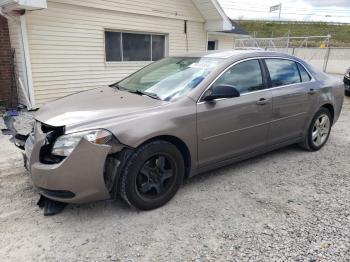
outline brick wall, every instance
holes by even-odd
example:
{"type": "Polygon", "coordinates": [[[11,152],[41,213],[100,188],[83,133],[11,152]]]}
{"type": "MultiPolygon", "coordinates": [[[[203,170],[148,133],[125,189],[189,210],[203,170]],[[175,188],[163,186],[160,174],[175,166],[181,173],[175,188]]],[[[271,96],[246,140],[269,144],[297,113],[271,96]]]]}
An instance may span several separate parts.
{"type": "Polygon", "coordinates": [[[11,95],[12,75],[11,56],[11,52],[9,32],[8,28],[7,19],[0,15],[0,106],[7,106],[5,107],[15,106],[17,102],[16,95],[16,88],[13,88],[13,92],[14,92],[11,105],[11,95]]]}

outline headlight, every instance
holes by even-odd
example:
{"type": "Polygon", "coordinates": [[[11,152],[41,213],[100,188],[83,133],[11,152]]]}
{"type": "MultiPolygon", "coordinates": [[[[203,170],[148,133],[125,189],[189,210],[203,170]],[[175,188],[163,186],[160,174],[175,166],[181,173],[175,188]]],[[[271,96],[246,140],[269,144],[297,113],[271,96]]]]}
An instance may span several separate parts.
{"type": "Polygon", "coordinates": [[[53,155],[64,156],[68,156],[74,149],[80,141],[83,138],[92,143],[99,144],[105,144],[112,139],[112,135],[110,132],[100,129],[102,130],[92,130],[74,133],[63,135],[57,138],[52,149],[52,153],[53,155]]]}

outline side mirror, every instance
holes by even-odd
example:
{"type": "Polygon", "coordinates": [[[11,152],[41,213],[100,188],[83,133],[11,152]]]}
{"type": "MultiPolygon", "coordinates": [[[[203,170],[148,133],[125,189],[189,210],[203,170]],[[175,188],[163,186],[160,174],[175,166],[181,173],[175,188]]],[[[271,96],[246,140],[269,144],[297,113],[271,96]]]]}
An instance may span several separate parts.
{"type": "Polygon", "coordinates": [[[240,97],[240,93],[239,92],[234,86],[228,85],[215,85],[217,86],[212,86],[211,88],[207,90],[203,99],[205,101],[211,101],[217,99],[223,98],[227,98],[240,97]]]}

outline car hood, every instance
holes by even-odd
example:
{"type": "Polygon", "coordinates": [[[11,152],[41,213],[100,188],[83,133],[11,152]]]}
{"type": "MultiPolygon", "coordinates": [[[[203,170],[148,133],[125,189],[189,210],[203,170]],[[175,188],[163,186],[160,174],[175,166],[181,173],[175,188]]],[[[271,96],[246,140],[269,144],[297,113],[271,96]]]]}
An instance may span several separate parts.
{"type": "Polygon", "coordinates": [[[91,126],[94,122],[98,123],[98,122],[128,115],[137,114],[163,105],[170,102],[167,102],[151,98],[147,96],[135,94],[125,91],[118,90],[109,86],[82,92],[59,99],[42,106],[35,116],[36,120],[37,120],[51,126],[64,126],[68,129],[75,129],[80,126],[91,126]]]}

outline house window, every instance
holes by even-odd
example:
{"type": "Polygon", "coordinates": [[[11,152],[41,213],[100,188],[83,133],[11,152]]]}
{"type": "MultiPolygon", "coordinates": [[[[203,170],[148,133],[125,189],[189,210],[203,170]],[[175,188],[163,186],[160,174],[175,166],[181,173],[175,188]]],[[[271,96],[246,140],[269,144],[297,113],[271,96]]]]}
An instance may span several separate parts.
{"type": "Polygon", "coordinates": [[[216,50],[217,48],[217,41],[208,41],[208,50],[216,50]]]}
{"type": "Polygon", "coordinates": [[[122,61],[155,61],[160,59],[165,56],[165,35],[149,34],[134,33],[124,32],[119,32],[105,31],[105,44],[106,60],[107,62],[122,61]]]}

